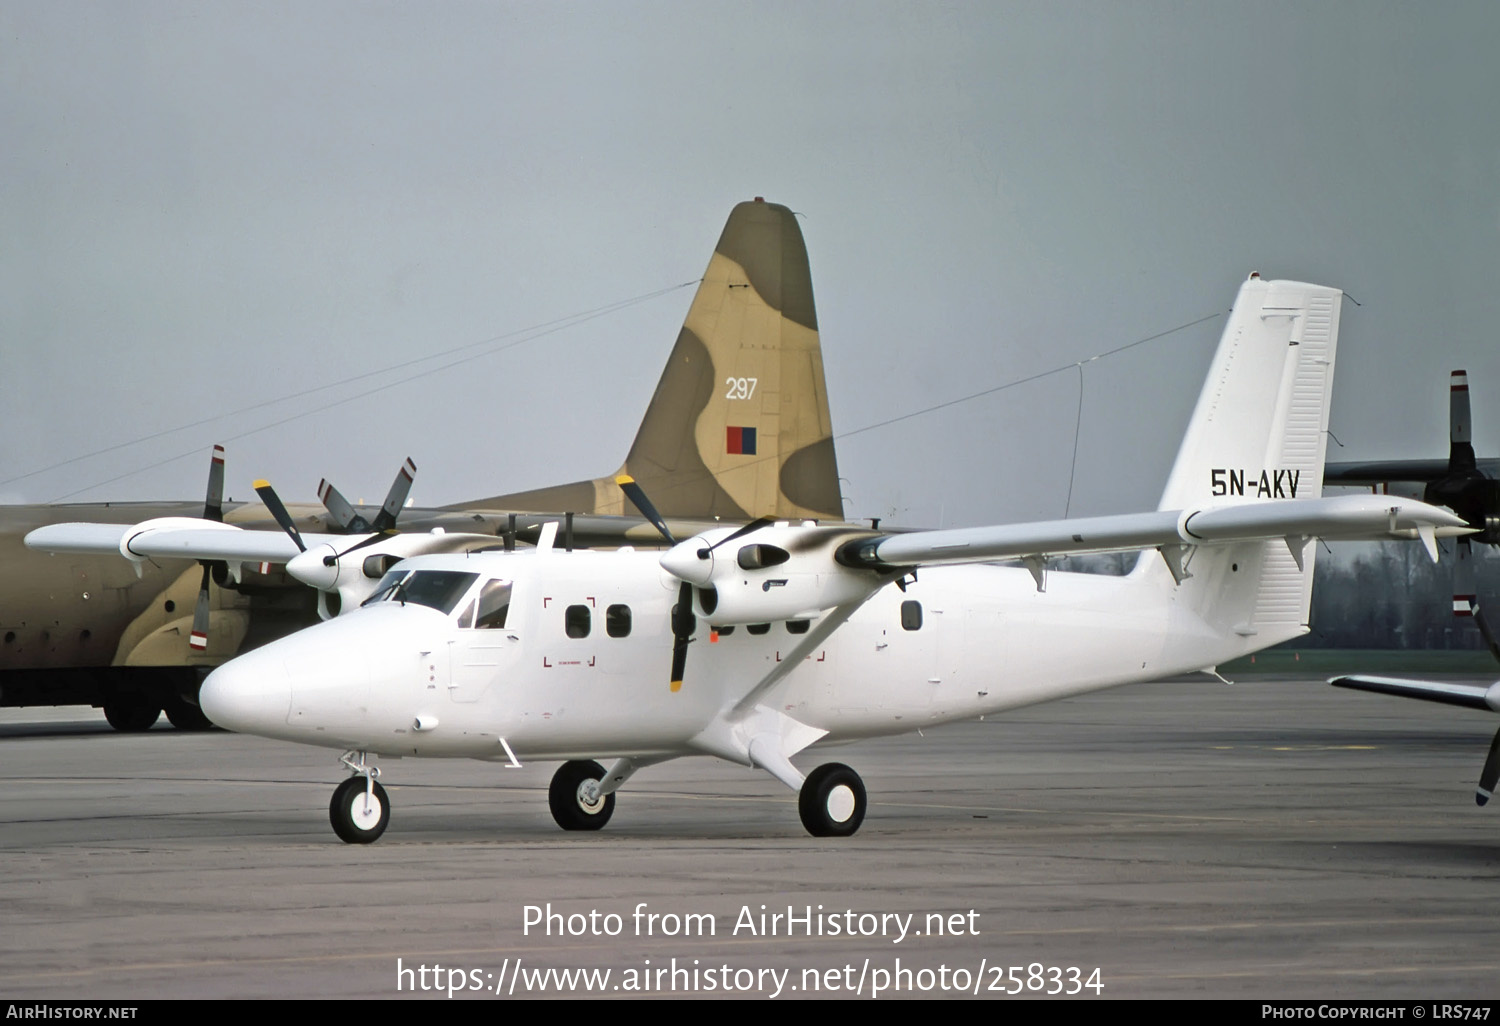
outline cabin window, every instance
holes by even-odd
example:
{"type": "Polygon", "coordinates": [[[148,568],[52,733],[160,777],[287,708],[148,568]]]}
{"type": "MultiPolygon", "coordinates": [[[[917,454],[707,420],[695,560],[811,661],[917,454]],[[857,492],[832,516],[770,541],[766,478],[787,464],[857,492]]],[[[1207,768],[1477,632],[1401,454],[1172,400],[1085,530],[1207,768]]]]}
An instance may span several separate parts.
{"type": "Polygon", "coordinates": [[[904,630],[913,631],[921,629],[923,621],[922,608],[920,602],[913,600],[907,600],[902,602],[900,610],[901,625],[904,630]]]}
{"type": "Polygon", "coordinates": [[[720,637],[732,635],[735,629],[735,625],[727,625],[714,628],[720,637]]]}
{"type": "Polygon", "coordinates": [[[751,624],[747,626],[747,631],[752,635],[764,635],[768,633],[770,629],[770,623],[762,623],[760,624],[751,624]]]}
{"type": "Polygon", "coordinates": [[[569,638],[579,639],[588,637],[591,631],[591,611],[589,606],[580,604],[568,606],[565,612],[565,631],[569,638]]]}
{"type": "Polygon", "coordinates": [[[630,634],[632,626],[632,614],[629,606],[621,604],[612,604],[606,608],[606,631],[608,636],[614,638],[623,638],[630,634]]]}
{"type": "Polygon", "coordinates": [[[810,627],[810,620],[804,619],[786,621],[786,626],[788,633],[795,635],[806,634],[810,627]]]}
{"type": "Polygon", "coordinates": [[[499,629],[505,627],[511,598],[512,586],[511,582],[502,580],[491,580],[483,586],[478,601],[478,614],[474,625],[478,629],[499,629]]]}

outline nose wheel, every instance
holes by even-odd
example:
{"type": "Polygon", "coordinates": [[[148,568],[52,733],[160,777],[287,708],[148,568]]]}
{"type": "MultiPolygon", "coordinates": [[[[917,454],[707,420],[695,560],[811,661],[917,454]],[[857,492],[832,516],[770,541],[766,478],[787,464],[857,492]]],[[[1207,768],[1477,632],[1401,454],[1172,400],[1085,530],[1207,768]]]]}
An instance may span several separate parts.
{"type": "Polygon", "coordinates": [[[599,830],[608,822],[614,809],[616,795],[599,793],[607,771],[596,761],[570,761],[562,765],[554,775],[549,787],[549,808],[556,822],[563,830],[599,830]]]}
{"type": "Polygon", "coordinates": [[[346,756],[342,761],[358,774],[345,780],[334,792],[330,804],[330,821],[337,836],[347,844],[370,844],[382,835],[389,823],[390,805],[385,789],[374,779],[379,775],[378,767],[368,766],[361,753],[357,762],[346,756]]]}

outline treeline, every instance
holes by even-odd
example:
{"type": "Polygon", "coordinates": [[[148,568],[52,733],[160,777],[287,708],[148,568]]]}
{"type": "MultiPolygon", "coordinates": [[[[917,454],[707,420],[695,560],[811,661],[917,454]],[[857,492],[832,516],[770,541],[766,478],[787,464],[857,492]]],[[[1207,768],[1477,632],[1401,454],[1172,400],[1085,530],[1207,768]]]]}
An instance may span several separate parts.
{"type": "MultiPolygon", "coordinates": [[[[1409,649],[1484,649],[1484,642],[1473,618],[1452,616],[1454,549],[1446,543],[1441,561],[1434,565],[1420,544],[1391,542],[1338,548],[1332,553],[1320,546],[1316,556],[1310,634],[1286,646],[1298,648],[1409,649]]],[[[1500,622],[1500,559],[1489,557],[1488,546],[1474,545],[1477,585],[1481,605],[1488,599],[1492,622],[1500,622]]],[[[1137,558],[1132,552],[1062,558],[1051,565],[1060,570],[1119,575],[1131,571],[1137,558]]]]}

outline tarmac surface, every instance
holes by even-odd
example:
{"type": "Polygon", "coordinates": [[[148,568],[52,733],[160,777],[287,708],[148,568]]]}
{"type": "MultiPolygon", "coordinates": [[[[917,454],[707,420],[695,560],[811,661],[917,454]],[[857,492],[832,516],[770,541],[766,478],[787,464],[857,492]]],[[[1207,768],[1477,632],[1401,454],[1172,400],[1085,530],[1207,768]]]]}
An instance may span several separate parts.
{"type": "Polygon", "coordinates": [[[1500,888],[1500,807],[1476,808],[1472,790],[1499,718],[1461,709],[1336,690],[1319,680],[1247,679],[1233,686],[1199,680],[1133,686],[991,719],[799,756],[801,767],[841,760],[862,773],[871,798],[865,825],[852,839],[812,839],[800,828],[794,794],[765,774],[702,758],[645,769],[621,792],[613,820],[601,833],[565,834],[552,824],[545,795],[553,763],[512,770],[478,762],[383,761],[393,823],[376,845],[346,846],[331,833],[326,805],[343,772],[333,752],[217,732],[113,734],[94,709],[5,710],[0,725],[0,996],[7,999],[344,997],[446,999],[450,983],[513,996],[808,996],[980,996],[1077,990],[1076,998],[1485,999],[1500,995],[1494,963],[1500,888]],[[549,969],[610,971],[583,979],[533,976],[549,969]]]}

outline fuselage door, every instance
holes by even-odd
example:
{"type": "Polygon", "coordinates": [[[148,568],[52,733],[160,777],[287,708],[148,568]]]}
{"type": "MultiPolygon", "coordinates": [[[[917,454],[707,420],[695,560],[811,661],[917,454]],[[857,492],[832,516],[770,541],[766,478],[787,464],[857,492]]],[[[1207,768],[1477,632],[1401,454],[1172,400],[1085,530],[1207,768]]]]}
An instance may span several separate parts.
{"type": "Polygon", "coordinates": [[[449,689],[451,700],[458,702],[474,702],[502,678],[504,665],[511,657],[519,642],[519,635],[509,624],[511,617],[512,584],[509,580],[493,579],[484,583],[473,597],[466,601],[457,617],[457,629],[448,641],[449,689]]]}

